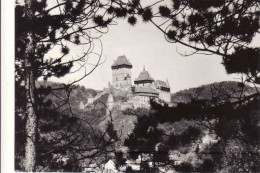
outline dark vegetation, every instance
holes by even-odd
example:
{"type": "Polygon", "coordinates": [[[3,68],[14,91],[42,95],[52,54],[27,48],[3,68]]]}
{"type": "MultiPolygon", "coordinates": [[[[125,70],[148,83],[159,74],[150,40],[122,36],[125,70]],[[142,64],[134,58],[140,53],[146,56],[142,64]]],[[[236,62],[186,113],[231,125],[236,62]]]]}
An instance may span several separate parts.
{"type": "MultiPolygon", "coordinates": [[[[73,88],[70,93],[69,100],[70,106],[73,112],[79,113],[80,112],[79,107],[79,103],[82,102],[83,104],[87,104],[88,98],[90,98],[95,96],[101,91],[99,91],[92,89],[87,89],[83,86],[75,85],[73,85],[73,88]]],[[[49,100],[47,99],[52,100],[52,102],[56,105],[60,104],[60,101],[65,99],[66,97],[67,99],[66,91],[64,90],[56,90],[51,92],[54,94],[49,95],[44,99],[49,100]]],[[[41,88],[49,88],[47,87],[54,88],[60,88],[64,86],[62,83],[52,82],[51,81],[45,82],[41,81],[37,83],[36,82],[36,87],[40,89],[41,88]]],[[[62,108],[66,109],[69,107],[64,107],[62,108]]]]}
{"type": "Polygon", "coordinates": [[[131,108],[128,108],[122,111],[122,112],[124,115],[137,116],[149,115],[149,110],[145,108],[139,108],[135,109],[131,108]]]}
{"type": "MultiPolygon", "coordinates": [[[[106,107],[101,103],[106,103],[107,97],[108,95],[106,94],[99,99],[94,103],[92,103],[96,106],[90,105],[87,106],[88,100],[88,98],[90,98],[95,96],[102,91],[100,91],[92,89],[88,89],[83,86],[75,85],[71,86],[73,87],[68,97],[65,90],[57,90],[53,91],[51,95],[46,96],[45,100],[51,100],[54,109],[55,108],[60,107],[61,111],[63,111],[65,115],[66,114],[73,114],[79,118],[89,123],[94,125],[98,125],[106,116],[106,107]],[[82,105],[84,109],[81,108],[80,103],[82,103],[82,105]]],[[[62,87],[63,85],[62,83],[50,82],[45,83],[43,82],[38,82],[39,88],[43,87],[62,87]]]]}
{"type": "Polygon", "coordinates": [[[181,103],[174,107],[169,107],[166,105],[162,105],[155,102],[151,102],[153,111],[148,115],[139,116],[137,122],[133,131],[126,140],[124,144],[129,148],[127,157],[134,160],[141,155],[140,168],[137,172],[141,171],[159,171],[160,168],[167,167],[177,171],[200,172],[216,172],[220,171],[249,172],[256,172],[260,170],[259,164],[260,162],[259,148],[258,144],[259,140],[259,134],[257,133],[260,129],[259,123],[260,121],[259,100],[254,100],[245,105],[237,107],[228,102],[215,106],[207,104],[205,100],[193,100],[188,103],[181,103]],[[170,151],[177,151],[184,155],[191,152],[196,154],[195,158],[197,163],[193,163],[185,160],[180,163],[175,162],[176,160],[170,159],[170,151]],[[199,141],[206,133],[210,133],[217,142],[206,145],[206,148],[195,147],[197,143],[202,144],[199,141]],[[149,161],[154,166],[146,166],[149,161]],[[170,124],[172,131],[166,126],[170,124]]]}
{"type": "MultiPolygon", "coordinates": [[[[20,135],[16,141],[16,170],[20,170],[28,172],[36,171],[78,171],[84,168],[80,162],[86,159],[92,160],[101,154],[108,153],[107,148],[113,145],[111,139],[105,137],[111,126],[107,124],[107,129],[102,133],[93,128],[89,122],[80,119],[74,109],[76,109],[76,105],[70,103],[70,97],[73,92],[74,84],[90,74],[101,64],[102,46],[100,43],[101,53],[94,50],[94,45],[99,43],[99,38],[105,33],[108,26],[116,15],[111,15],[104,20],[101,16],[106,15],[111,4],[103,5],[99,0],[89,1],[82,0],[76,1],[56,1],[53,6],[49,6],[51,1],[43,0],[39,1],[33,0],[25,0],[23,5],[20,1],[16,1],[15,10],[15,59],[16,113],[16,133],[20,135]],[[36,88],[36,82],[40,79],[47,81],[50,77],[59,78],[69,74],[83,71],[82,76],[72,80],[72,82],[56,87],[46,87],[36,88]],[[70,49],[74,46],[83,46],[86,48],[74,58],[70,54],[70,49]],[[90,57],[94,57],[96,60],[92,66],[85,67],[90,57]],[[55,49],[61,51],[53,56],[48,54],[55,49]],[[47,136],[42,133],[42,128],[48,130],[47,136]],[[56,158],[63,158],[68,157],[69,161],[62,161],[56,158]],[[57,90],[63,90],[59,95],[55,95],[57,90]],[[43,145],[48,146],[46,150],[41,147],[43,145]],[[78,66],[74,66],[76,62],[78,66]]],[[[120,11],[117,16],[120,16],[120,11]]],[[[80,92],[78,96],[81,97],[80,92]]]]}
{"type": "MultiPolygon", "coordinates": [[[[42,93],[41,94],[37,101],[39,105],[37,114],[39,119],[38,126],[39,135],[37,137],[37,144],[36,171],[49,171],[53,170],[58,171],[81,171],[86,167],[85,162],[89,164],[96,163],[95,167],[100,167],[98,166],[106,161],[105,157],[113,150],[113,145],[115,142],[116,133],[113,129],[113,125],[108,122],[101,131],[96,125],[103,120],[106,114],[104,107],[95,107],[87,111],[80,111],[79,104],[82,100],[86,100],[88,96],[92,96],[96,95],[98,91],[74,85],[72,90],[55,90],[50,94],[42,92],[43,90],[43,86],[47,83],[38,82],[36,92],[42,93]]],[[[22,169],[22,163],[24,148],[24,130],[25,118],[22,112],[16,111],[16,140],[15,144],[16,154],[16,170],[22,169]]],[[[24,96],[21,88],[18,88],[16,95],[17,98],[16,103],[17,108],[19,108],[24,104],[23,100],[24,96]]],[[[52,87],[62,87],[61,83],[48,82],[48,86],[44,86],[47,88],[52,87]]]]}
{"type": "MultiPolygon", "coordinates": [[[[256,105],[253,103],[237,110],[232,108],[232,103],[238,98],[241,85],[239,82],[221,82],[181,91],[173,94],[176,98],[176,105],[172,108],[167,106],[167,104],[162,105],[152,101],[152,106],[151,110],[141,108],[135,109],[126,109],[121,113],[128,116],[136,116],[137,118],[133,132],[128,136],[124,143],[129,150],[127,155],[119,151],[115,153],[116,168],[120,169],[124,167],[126,159],[135,160],[141,155],[142,159],[140,166],[140,171],[158,171],[160,167],[169,166],[177,171],[213,172],[219,169],[223,169],[221,165],[227,162],[232,166],[238,167],[237,163],[230,159],[225,161],[224,156],[226,148],[231,147],[240,137],[234,137],[237,132],[240,121],[248,116],[252,116],[249,120],[243,120],[244,126],[241,133],[245,133],[249,139],[243,139],[253,142],[253,146],[257,145],[258,138],[258,134],[253,132],[258,131],[259,127],[255,123],[259,122],[259,112],[255,115],[251,115],[253,110],[257,110],[256,105]],[[177,151],[184,155],[190,152],[197,153],[198,159],[203,161],[197,165],[185,161],[177,165],[170,158],[170,151],[177,151]],[[195,144],[205,135],[205,130],[218,136],[214,136],[215,139],[221,139],[229,141],[227,146],[223,146],[222,140],[209,146],[204,151],[197,148],[195,144]],[[218,98],[219,102],[213,102],[213,97],[218,98]],[[222,128],[229,129],[224,134],[222,128]],[[152,168],[147,164],[152,161],[152,168]],[[227,96],[226,93],[233,93],[227,96]],[[251,141],[253,138],[255,142],[251,141]]],[[[79,117],[88,122],[95,126],[106,119],[104,105],[97,105],[84,111],[80,109],[79,102],[86,100],[88,96],[94,96],[99,92],[91,89],[86,89],[82,86],[75,85],[70,95],[69,105],[62,106],[62,109],[66,108],[71,108],[79,117]]],[[[259,160],[257,153],[251,157],[247,156],[248,160],[244,160],[245,156],[248,151],[237,151],[234,149],[233,153],[229,152],[229,157],[237,157],[241,155],[240,162],[254,162],[254,164],[249,166],[253,171],[259,169],[256,164],[259,160]]],[[[42,126],[41,134],[45,134],[51,131],[59,131],[58,127],[62,128],[66,127],[66,123],[68,120],[70,125],[78,119],[68,118],[67,120],[65,115],[55,125],[47,126],[42,126]]],[[[67,97],[62,98],[66,92],[58,90],[51,97],[47,96],[45,100],[52,100],[53,105],[63,104],[59,101],[67,97]]],[[[243,93],[245,98],[256,91],[253,87],[246,86],[243,93]]],[[[63,84],[49,82],[48,86],[55,87],[59,87],[63,84]]],[[[89,126],[84,124],[85,130],[89,130],[89,126]]],[[[41,89],[42,82],[36,85],[41,89]]],[[[21,139],[24,137],[17,135],[17,139],[21,139]]],[[[45,140],[51,138],[45,137],[40,141],[45,140]]],[[[253,149],[257,150],[255,147],[250,148],[253,149]]],[[[52,162],[56,163],[57,159],[52,162]]],[[[132,170],[129,166],[127,169],[132,170]]],[[[54,115],[47,113],[51,116],[54,115]]],[[[94,160],[95,162],[100,159],[94,160]]]]}

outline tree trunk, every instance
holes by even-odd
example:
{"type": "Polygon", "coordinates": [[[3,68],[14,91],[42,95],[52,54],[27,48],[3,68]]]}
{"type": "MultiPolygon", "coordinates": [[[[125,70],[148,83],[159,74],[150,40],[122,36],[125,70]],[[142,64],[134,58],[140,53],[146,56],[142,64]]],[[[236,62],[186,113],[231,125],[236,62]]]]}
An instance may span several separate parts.
{"type": "MultiPolygon", "coordinates": [[[[35,78],[33,68],[34,55],[35,51],[35,46],[34,35],[32,31],[30,31],[27,36],[28,41],[27,43],[24,57],[25,57],[24,63],[25,73],[25,78],[26,100],[26,124],[25,129],[26,137],[25,150],[24,169],[26,172],[30,172],[35,171],[36,153],[36,128],[37,120],[35,110],[35,98],[34,94],[35,86],[35,78]]],[[[31,5],[33,0],[25,0],[26,5],[25,12],[27,16],[29,21],[32,21],[34,14],[33,10],[31,5]]]]}
{"type": "Polygon", "coordinates": [[[25,154],[24,165],[25,171],[26,171],[30,172],[35,170],[36,147],[35,145],[36,143],[36,125],[37,123],[36,116],[34,108],[34,89],[35,87],[33,71],[31,69],[30,71],[28,70],[25,75],[26,85],[25,83],[26,93],[26,119],[27,117],[26,122],[25,131],[26,135],[25,154]]]}

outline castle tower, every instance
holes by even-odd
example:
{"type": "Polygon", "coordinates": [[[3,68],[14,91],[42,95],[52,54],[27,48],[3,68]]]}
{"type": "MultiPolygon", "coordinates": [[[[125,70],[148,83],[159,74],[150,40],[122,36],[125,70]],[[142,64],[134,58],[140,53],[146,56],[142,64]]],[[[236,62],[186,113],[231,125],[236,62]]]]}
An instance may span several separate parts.
{"type": "Polygon", "coordinates": [[[165,102],[170,103],[171,101],[171,95],[170,90],[171,92],[170,86],[167,78],[165,83],[165,81],[157,80],[155,81],[155,85],[157,90],[159,93],[159,98],[165,101],[165,102]]]}
{"type": "Polygon", "coordinates": [[[155,88],[154,84],[154,80],[150,75],[144,68],[142,72],[139,75],[134,81],[135,87],[135,99],[134,106],[135,108],[140,107],[144,107],[149,108],[150,104],[150,98],[158,98],[158,94],[159,94],[155,88]]]}
{"type": "Polygon", "coordinates": [[[138,87],[148,87],[155,88],[154,85],[154,80],[151,76],[148,71],[144,70],[146,69],[144,67],[143,70],[139,75],[134,81],[135,86],[138,87]]]}
{"type": "Polygon", "coordinates": [[[114,88],[121,89],[129,89],[131,86],[131,73],[132,65],[126,57],[124,54],[123,56],[119,56],[112,66],[111,65],[112,71],[112,84],[114,88]]]}

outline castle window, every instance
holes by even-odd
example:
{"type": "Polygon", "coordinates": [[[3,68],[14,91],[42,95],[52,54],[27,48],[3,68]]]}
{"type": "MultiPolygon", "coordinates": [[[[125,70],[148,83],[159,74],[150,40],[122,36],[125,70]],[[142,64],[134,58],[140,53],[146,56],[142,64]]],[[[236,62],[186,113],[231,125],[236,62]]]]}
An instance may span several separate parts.
{"type": "Polygon", "coordinates": [[[116,78],[116,82],[118,80],[117,76],[116,78]]]}

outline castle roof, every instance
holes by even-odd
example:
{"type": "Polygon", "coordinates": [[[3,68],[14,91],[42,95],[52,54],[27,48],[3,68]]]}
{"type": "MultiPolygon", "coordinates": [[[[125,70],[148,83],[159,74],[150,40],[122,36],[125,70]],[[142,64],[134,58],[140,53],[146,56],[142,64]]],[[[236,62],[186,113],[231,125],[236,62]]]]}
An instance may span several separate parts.
{"type": "Polygon", "coordinates": [[[169,84],[168,84],[165,82],[160,80],[156,80],[155,83],[156,87],[159,87],[170,88],[169,84]]]}
{"type": "Polygon", "coordinates": [[[135,93],[149,93],[158,95],[159,94],[155,89],[148,87],[136,87],[135,89],[135,93]]]}
{"type": "Polygon", "coordinates": [[[154,79],[149,75],[151,74],[147,73],[149,72],[144,69],[135,80],[134,82],[149,81],[154,81],[154,79]]]}
{"type": "Polygon", "coordinates": [[[132,68],[132,65],[126,57],[125,55],[121,55],[123,56],[119,56],[116,61],[115,61],[111,67],[113,68],[111,69],[115,68],[122,67],[126,66],[124,67],[128,67],[132,68]]]}

